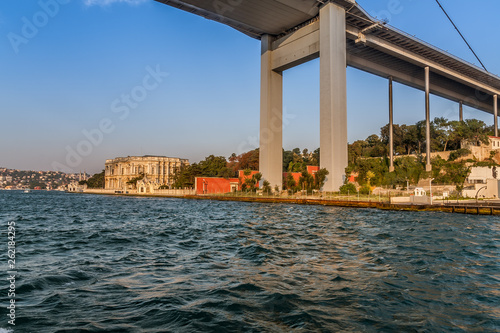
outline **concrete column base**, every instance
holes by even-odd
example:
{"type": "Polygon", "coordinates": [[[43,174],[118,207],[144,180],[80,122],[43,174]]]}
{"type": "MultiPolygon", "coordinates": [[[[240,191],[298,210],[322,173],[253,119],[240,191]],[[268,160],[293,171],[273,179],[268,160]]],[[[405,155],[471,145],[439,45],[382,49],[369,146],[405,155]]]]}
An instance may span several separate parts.
{"type": "Polygon", "coordinates": [[[345,170],[348,164],[347,121],[346,64],[346,25],[344,8],[332,3],[328,3],[320,9],[320,164],[320,168],[326,168],[329,172],[323,188],[324,191],[337,191],[344,184],[345,170]]]}
{"type": "Polygon", "coordinates": [[[272,37],[268,35],[264,35],[261,40],[262,45],[261,58],[261,103],[260,126],[259,170],[262,174],[262,181],[267,180],[273,189],[277,186],[282,190],[283,158],[282,129],[283,125],[282,116],[283,102],[282,85],[283,77],[281,72],[272,71],[272,37]]]}

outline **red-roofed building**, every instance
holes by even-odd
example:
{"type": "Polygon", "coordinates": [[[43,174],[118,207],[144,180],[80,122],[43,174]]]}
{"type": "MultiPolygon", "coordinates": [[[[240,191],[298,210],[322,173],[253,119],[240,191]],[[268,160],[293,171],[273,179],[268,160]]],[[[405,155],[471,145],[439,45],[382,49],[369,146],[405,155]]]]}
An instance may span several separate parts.
{"type": "MultiPolygon", "coordinates": [[[[291,174],[297,185],[299,182],[299,180],[302,175],[302,173],[300,172],[292,172],[290,173],[284,173],[283,176],[286,179],[288,176],[288,174],[291,174]]],[[[315,176],[316,172],[320,169],[319,168],[318,166],[307,166],[307,172],[312,175],[315,176]]]]}
{"type": "Polygon", "coordinates": [[[234,192],[240,190],[239,182],[239,178],[233,178],[225,179],[227,178],[204,177],[195,177],[195,188],[196,194],[218,194],[234,192]]]}
{"type": "Polygon", "coordinates": [[[316,172],[319,171],[319,166],[307,166],[307,172],[312,175],[315,176],[316,172]]]}
{"type": "MultiPolygon", "coordinates": [[[[245,182],[246,179],[250,179],[254,175],[260,172],[253,169],[249,175],[245,175],[245,170],[239,170],[238,173],[239,178],[233,178],[225,179],[227,178],[209,177],[195,177],[195,188],[196,194],[220,194],[233,192],[241,190],[241,184],[245,182]]],[[[307,166],[307,172],[313,175],[319,170],[319,166],[307,166]]],[[[292,175],[297,185],[301,176],[301,172],[291,172],[292,175]]],[[[288,173],[282,173],[285,178],[288,176],[288,173]]]]}
{"type": "Polygon", "coordinates": [[[243,173],[245,173],[245,170],[239,170],[238,173],[239,179],[240,179],[242,183],[244,183],[246,179],[251,179],[253,175],[254,175],[260,172],[258,171],[252,170],[250,174],[250,175],[247,176],[243,173]]]}

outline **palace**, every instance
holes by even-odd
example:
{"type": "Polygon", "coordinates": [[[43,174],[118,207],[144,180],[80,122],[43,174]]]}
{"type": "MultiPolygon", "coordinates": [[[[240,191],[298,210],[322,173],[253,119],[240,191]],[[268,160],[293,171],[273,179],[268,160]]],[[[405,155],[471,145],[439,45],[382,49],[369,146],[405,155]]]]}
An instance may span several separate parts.
{"type": "Polygon", "coordinates": [[[190,162],[186,159],[158,156],[129,156],[106,160],[105,165],[105,189],[114,190],[126,190],[131,188],[135,185],[126,183],[134,179],[140,179],[142,183],[146,183],[155,188],[162,186],[169,186],[173,185],[173,178],[175,171],[183,166],[188,166],[190,162]]]}

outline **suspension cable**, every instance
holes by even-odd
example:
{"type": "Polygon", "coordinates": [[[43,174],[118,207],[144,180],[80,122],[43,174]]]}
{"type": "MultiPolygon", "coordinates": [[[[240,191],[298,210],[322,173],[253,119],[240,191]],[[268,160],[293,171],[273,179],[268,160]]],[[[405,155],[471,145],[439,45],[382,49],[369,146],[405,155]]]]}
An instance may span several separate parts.
{"type": "Polygon", "coordinates": [[[468,42],[464,36],[460,31],[456,25],[438,0],[436,0],[437,3],[449,20],[462,38],[481,65],[484,69],[484,70],[488,72],[488,71],[476,53],[468,42]]]}

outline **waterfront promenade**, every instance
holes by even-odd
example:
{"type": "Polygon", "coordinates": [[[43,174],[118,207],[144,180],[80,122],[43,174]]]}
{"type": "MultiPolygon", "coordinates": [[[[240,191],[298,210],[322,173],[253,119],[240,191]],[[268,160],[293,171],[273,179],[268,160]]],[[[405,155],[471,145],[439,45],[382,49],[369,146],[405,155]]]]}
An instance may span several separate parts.
{"type": "MultiPolygon", "coordinates": [[[[365,195],[361,196],[355,195],[344,195],[333,193],[317,193],[310,195],[303,194],[285,195],[268,195],[264,194],[239,192],[224,194],[213,194],[197,195],[194,191],[189,189],[183,190],[164,190],[160,192],[142,194],[140,193],[115,193],[116,191],[92,189],[77,193],[119,196],[142,197],[151,197],[180,198],[198,200],[232,201],[245,202],[295,204],[304,205],[315,205],[360,208],[374,208],[383,210],[402,211],[431,211],[453,213],[484,215],[500,215],[500,200],[453,200],[435,199],[432,204],[411,204],[409,196],[407,202],[393,202],[394,197],[389,196],[365,195]]],[[[404,199],[400,195],[398,198],[404,199]]]]}

